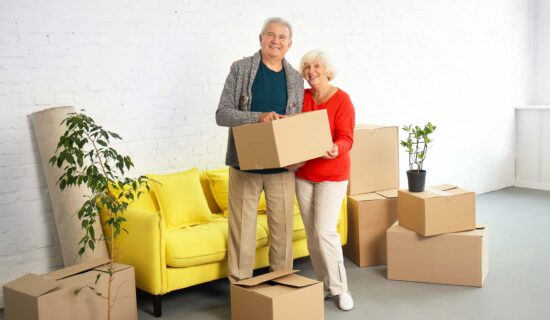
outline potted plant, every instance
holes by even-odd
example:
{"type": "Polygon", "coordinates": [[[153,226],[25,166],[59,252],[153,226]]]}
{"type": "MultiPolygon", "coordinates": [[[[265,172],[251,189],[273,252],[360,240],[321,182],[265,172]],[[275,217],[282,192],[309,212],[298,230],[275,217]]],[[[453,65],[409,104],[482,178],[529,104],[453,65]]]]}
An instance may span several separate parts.
{"type": "MultiPolygon", "coordinates": [[[[86,286],[94,291],[98,296],[106,299],[108,304],[107,313],[107,319],[111,319],[112,297],[111,286],[114,275],[113,264],[113,259],[115,251],[113,240],[123,231],[127,232],[123,226],[125,220],[124,213],[131,202],[138,198],[145,190],[149,190],[148,179],[144,176],[133,179],[124,176],[133,165],[131,158],[120,154],[111,146],[111,139],[122,139],[118,134],[104,129],[95,123],[93,119],[83,113],[71,113],[60,123],[68,128],[59,139],[55,153],[48,162],[62,169],[63,173],[57,183],[62,191],[69,186],[76,186],[85,185],[90,190],[91,194],[76,214],[81,223],[84,234],[80,241],[79,255],[83,254],[88,248],[94,250],[98,242],[105,241],[110,252],[110,262],[107,268],[107,273],[109,277],[107,293],[98,292],[94,287],[86,286]],[[108,212],[103,226],[104,235],[97,235],[93,227],[99,213],[103,209],[108,212]]],[[[99,274],[96,283],[99,279],[99,274]]]]}
{"type": "Polygon", "coordinates": [[[426,174],[426,170],[424,170],[423,166],[429,146],[434,141],[428,136],[435,131],[436,127],[430,121],[422,128],[416,124],[416,126],[410,125],[401,127],[408,135],[406,140],[401,140],[400,143],[409,154],[409,170],[407,171],[408,185],[409,191],[414,192],[420,192],[424,191],[426,174]]]}

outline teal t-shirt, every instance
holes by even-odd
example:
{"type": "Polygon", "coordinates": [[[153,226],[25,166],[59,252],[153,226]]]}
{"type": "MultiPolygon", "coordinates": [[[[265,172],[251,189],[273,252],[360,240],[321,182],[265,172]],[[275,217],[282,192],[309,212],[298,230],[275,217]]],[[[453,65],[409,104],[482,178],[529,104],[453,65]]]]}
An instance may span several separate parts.
{"type": "MultiPolygon", "coordinates": [[[[252,92],[251,111],[256,112],[269,112],[273,111],[282,115],[286,114],[286,108],[288,96],[287,90],[286,77],[284,68],[278,72],[276,72],[270,69],[262,62],[261,62],[252,86],[252,92]]],[[[247,173],[272,174],[288,171],[283,168],[276,168],[274,169],[252,170],[246,170],[247,173]]]]}
{"type": "Polygon", "coordinates": [[[261,61],[259,68],[252,86],[252,91],[251,112],[269,112],[273,111],[282,115],[286,114],[286,106],[288,97],[286,79],[284,68],[278,72],[276,72],[270,69],[261,61]]]}

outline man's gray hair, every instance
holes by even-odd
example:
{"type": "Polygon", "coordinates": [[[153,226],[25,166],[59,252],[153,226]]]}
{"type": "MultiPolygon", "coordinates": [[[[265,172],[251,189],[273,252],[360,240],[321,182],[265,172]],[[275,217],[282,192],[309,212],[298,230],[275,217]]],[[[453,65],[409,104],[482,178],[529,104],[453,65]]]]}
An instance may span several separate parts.
{"type": "Polygon", "coordinates": [[[271,17],[266,19],[263,25],[261,32],[262,36],[266,31],[269,25],[275,23],[283,25],[288,28],[289,32],[289,39],[292,39],[293,31],[291,24],[286,20],[282,18],[278,17],[271,17]]]}

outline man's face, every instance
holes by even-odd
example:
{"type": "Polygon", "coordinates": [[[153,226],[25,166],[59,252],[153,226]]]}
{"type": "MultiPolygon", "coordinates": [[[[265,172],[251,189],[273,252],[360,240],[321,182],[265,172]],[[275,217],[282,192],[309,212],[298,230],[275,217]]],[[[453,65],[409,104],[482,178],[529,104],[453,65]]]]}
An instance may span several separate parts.
{"type": "Polygon", "coordinates": [[[269,58],[273,58],[282,60],[284,56],[290,47],[292,43],[290,37],[290,33],[288,28],[282,24],[276,23],[272,23],[267,26],[265,33],[260,35],[260,42],[262,54],[269,58]]]}

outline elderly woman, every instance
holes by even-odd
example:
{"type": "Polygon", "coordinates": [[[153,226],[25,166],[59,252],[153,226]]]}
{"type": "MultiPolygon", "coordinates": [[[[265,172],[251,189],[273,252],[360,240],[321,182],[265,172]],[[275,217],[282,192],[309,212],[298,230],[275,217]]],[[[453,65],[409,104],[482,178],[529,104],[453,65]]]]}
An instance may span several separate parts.
{"type": "Polygon", "coordinates": [[[355,113],[353,105],[348,95],[342,90],[330,84],[336,73],[326,55],[323,51],[311,51],[303,56],[300,66],[302,75],[311,88],[305,89],[304,96],[303,112],[313,111],[323,109],[327,110],[333,142],[332,150],[327,151],[326,156],[308,161],[296,171],[296,191],[301,213],[307,236],[307,244],[314,270],[318,278],[323,280],[325,288],[330,296],[338,296],[338,307],[345,311],[353,309],[353,300],[348,288],[341,244],[339,235],[336,231],[338,217],[342,201],[346,193],[350,171],[350,159],[349,152],[352,147],[355,121],[355,113]]]}

